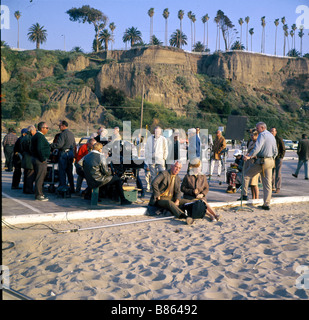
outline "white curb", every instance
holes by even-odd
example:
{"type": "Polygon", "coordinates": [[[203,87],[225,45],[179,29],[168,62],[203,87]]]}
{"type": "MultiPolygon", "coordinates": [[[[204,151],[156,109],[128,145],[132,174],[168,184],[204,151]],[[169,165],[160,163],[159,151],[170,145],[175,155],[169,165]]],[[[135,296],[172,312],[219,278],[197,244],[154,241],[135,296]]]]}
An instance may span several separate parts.
{"type": "MultiPolygon", "coordinates": [[[[89,219],[102,218],[112,217],[117,216],[140,216],[146,214],[147,208],[145,207],[132,207],[134,208],[117,209],[103,210],[105,209],[97,210],[87,210],[81,211],[63,212],[40,214],[18,215],[1,217],[3,221],[13,225],[33,223],[54,222],[89,219]]],[[[298,202],[309,202],[309,196],[301,196],[297,197],[288,197],[272,199],[271,204],[297,203],[298,202]]],[[[216,202],[210,203],[211,207],[214,208],[231,207],[240,206],[241,202],[239,201],[234,201],[232,202],[216,202]]],[[[263,203],[262,199],[256,200],[242,201],[243,204],[247,204],[258,205],[263,203]]]]}

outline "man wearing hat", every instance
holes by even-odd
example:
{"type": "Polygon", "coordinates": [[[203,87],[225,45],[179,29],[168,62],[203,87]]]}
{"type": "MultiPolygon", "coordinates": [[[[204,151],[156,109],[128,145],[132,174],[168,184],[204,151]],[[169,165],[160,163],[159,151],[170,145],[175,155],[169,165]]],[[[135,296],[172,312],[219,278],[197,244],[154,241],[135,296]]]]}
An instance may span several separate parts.
{"type": "Polygon", "coordinates": [[[19,187],[19,185],[21,177],[21,162],[22,158],[21,151],[21,140],[27,133],[27,129],[25,128],[21,130],[21,136],[16,140],[13,151],[13,163],[14,169],[12,181],[11,189],[21,189],[21,187],[19,187]]]}

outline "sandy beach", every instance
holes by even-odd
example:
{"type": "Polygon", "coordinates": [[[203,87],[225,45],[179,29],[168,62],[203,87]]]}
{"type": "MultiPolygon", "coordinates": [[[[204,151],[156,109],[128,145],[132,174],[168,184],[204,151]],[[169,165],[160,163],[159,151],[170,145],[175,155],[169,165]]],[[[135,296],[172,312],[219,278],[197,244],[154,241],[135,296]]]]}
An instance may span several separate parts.
{"type": "MultiPolygon", "coordinates": [[[[78,300],[82,299],[109,300],[162,300],[249,299],[309,299],[309,288],[298,288],[296,284],[301,275],[296,267],[304,266],[309,269],[309,203],[301,203],[272,205],[271,210],[266,212],[253,206],[253,212],[242,210],[235,212],[235,208],[223,208],[217,211],[221,216],[220,222],[211,222],[206,219],[196,221],[191,227],[182,220],[168,219],[67,233],[56,233],[44,226],[18,225],[29,229],[20,230],[2,227],[2,248],[12,247],[2,251],[3,264],[10,269],[10,287],[34,299],[43,300],[78,300]]],[[[100,219],[45,224],[57,230],[66,230],[116,224],[160,218],[146,216],[136,217],[125,216],[100,219]]]]}

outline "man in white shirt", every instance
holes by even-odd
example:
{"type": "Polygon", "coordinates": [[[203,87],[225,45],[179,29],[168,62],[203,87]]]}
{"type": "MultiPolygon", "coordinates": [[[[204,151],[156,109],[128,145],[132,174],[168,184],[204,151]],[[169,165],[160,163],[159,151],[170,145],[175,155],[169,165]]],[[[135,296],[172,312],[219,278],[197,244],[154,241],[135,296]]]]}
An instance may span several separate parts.
{"type": "Polygon", "coordinates": [[[145,147],[145,161],[150,170],[151,180],[155,178],[159,172],[165,171],[165,162],[167,158],[168,154],[168,147],[166,138],[162,134],[162,130],[160,126],[155,127],[154,135],[151,135],[147,140],[145,147]]]}

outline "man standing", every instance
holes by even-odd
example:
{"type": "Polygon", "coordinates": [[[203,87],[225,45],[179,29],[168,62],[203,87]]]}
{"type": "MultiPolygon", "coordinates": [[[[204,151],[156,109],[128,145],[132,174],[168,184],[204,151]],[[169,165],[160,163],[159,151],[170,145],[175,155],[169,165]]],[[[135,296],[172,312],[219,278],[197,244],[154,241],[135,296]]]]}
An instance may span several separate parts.
{"type": "Polygon", "coordinates": [[[17,140],[14,146],[13,153],[13,162],[14,170],[13,174],[12,183],[11,189],[22,189],[19,186],[20,181],[22,172],[21,171],[21,162],[22,158],[21,151],[21,141],[23,137],[27,134],[27,129],[25,128],[21,130],[21,135],[17,140]]]}
{"type": "Polygon", "coordinates": [[[307,135],[305,134],[302,135],[302,140],[299,142],[297,150],[298,158],[299,156],[298,164],[297,168],[294,174],[292,174],[296,179],[303,164],[304,165],[305,177],[306,180],[308,180],[309,164],[309,140],[307,135]]]}
{"type": "Polygon", "coordinates": [[[11,128],[8,129],[8,134],[4,137],[3,141],[3,145],[5,157],[5,167],[7,167],[6,171],[10,172],[13,171],[13,160],[14,146],[18,138],[16,135],[16,133],[15,129],[11,128]]]}
{"type": "Polygon", "coordinates": [[[216,137],[213,143],[212,149],[211,164],[210,172],[210,176],[212,176],[215,164],[216,162],[218,165],[218,176],[222,175],[221,174],[222,163],[221,162],[221,155],[222,151],[226,148],[226,141],[224,137],[222,136],[222,132],[219,130],[217,130],[216,135],[216,137]]]}
{"type": "Polygon", "coordinates": [[[242,200],[248,200],[248,196],[247,196],[250,179],[257,174],[261,173],[262,182],[263,186],[263,198],[264,202],[261,208],[265,210],[270,210],[270,204],[272,193],[272,170],[275,166],[275,162],[274,160],[278,153],[277,148],[275,137],[267,130],[267,125],[263,122],[259,122],[256,126],[259,135],[254,147],[245,157],[244,155],[244,160],[246,161],[256,156],[258,158],[253,165],[249,167],[245,173],[242,200]]]}
{"type": "Polygon", "coordinates": [[[172,213],[175,217],[180,218],[186,218],[188,224],[193,224],[193,219],[187,216],[184,211],[178,207],[192,200],[181,199],[181,192],[180,188],[181,184],[181,181],[178,175],[183,165],[177,161],[171,167],[171,169],[160,172],[156,178],[152,182],[153,193],[149,202],[149,206],[155,206],[160,207],[166,209],[172,213]]]}
{"type": "Polygon", "coordinates": [[[38,125],[38,130],[36,134],[32,137],[31,142],[31,151],[33,158],[33,165],[35,173],[35,199],[41,201],[48,201],[49,199],[43,195],[43,186],[47,171],[47,160],[50,156],[50,150],[51,152],[50,146],[45,136],[47,133],[49,128],[45,122],[40,122],[38,125]]]}
{"type": "Polygon", "coordinates": [[[68,177],[68,181],[70,185],[70,192],[72,193],[76,192],[74,190],[73,165],[74,153],[76,146],[75,139],[73,133],[68,130],[68,123],[65,121],[60,121],[59,127],[61,131],[60,135],[56,143],[52,143],[51,146],[52,149],[59,149],[59,159],[58,163],[59,177],[59,187],[67,186],[66,177],[68,177]]]}
{"type": "Polygon", "coordinates": [[[158,125],[155,129],[154,135],[151,135],[147,140],[145,148],[145,161],[150,170],[151,178],[153,181],[159,172],[165,171],[165,162],[167,158],[168,154],[168,147],[166,138],[162,134],[162,129],[158,125]]]}
{"type": "Polygon", "coordinates": [[[34,125],[30,125],[27,129],[27,134],[22,138],[21,143],[22,163],[21,165],[24,170],[24,176],[23,193],[28,194],[33,194],[33,183],[35,179],[35,173],[33,163],[32,161],[31,144],[32,137],[37,133],[37,131],[34,125]]]}
{"type": "Polygon", "coordinates": [[[273,134],[276,140],[276,143],[278,151],[277,157],[275,159],[275,168],[273,169],[272,178],[272,189],[275,193],[279,193],[280,192],[282,179],[281,172],[282,167],[283,159],[285,155],[285,146],[283,141],[282,138],[277,135],[277,131],[276,128],[271,128],[270,132],[273,134]]]}
{"type": "Polygon", "coordinates": [[[200,158],[200,139],[195,128],[192,128],[188,130],[188,159],[189,161],[196,158],[200,158]]]}

